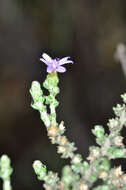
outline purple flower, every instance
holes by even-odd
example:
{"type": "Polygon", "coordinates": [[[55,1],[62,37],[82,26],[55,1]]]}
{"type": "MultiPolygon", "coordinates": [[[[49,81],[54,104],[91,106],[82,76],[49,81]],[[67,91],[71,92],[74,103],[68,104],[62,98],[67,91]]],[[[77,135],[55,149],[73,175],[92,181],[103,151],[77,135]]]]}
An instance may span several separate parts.
{"type": "Polygon", "coordinates": [[[68,63],[72,63],[73,65],[73,61],[69,60],[70,57],[65,57],[61,59],[57,58],[56,59],[52,59],[50,56],[45,53],[43,53],[42,56],[42,58],[40,58],[40,61],[44,62],[47,66],[47,72],[50,73],[54,71],[61,72],[59,73],[64,73],[66,70],[67,69],[62,66],[63,65],[68,63]]]}

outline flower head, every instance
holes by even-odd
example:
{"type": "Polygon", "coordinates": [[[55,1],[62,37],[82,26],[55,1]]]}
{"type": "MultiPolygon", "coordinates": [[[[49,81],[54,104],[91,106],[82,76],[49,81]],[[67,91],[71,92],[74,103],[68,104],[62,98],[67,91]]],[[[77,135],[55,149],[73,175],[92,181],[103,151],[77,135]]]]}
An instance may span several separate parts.
{"type": "Polygon", "coordinates": [[[40,61],[44,62],[47,66],[47,72],[50,73],[54,71],[58,72],[63,73],[66,71],[66,67],[65,69],[62,65],[69,63],[72,63],[73,65],[73,61],[69,60],[70,57],[65,57],[61,59],[57,58],[56,59],[52,59],[48,54],[44,53],[42,54],[42,58],[40,58],[40,61]]]}

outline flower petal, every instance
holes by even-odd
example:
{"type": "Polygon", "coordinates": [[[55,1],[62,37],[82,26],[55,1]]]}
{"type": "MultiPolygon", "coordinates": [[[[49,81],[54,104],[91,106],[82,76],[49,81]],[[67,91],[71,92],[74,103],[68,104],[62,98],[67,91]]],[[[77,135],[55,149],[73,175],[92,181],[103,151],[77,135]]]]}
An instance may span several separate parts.
{"type": "Polygon", "coordinates": [[[67,56],[60,59],[61,60],[67,60],[71,57],[69,56],[67,56]]]}
{"type": "Polygon", "coordinates": [[[71,58],[69,57],[64,57],[66,58],[62,58],[59,62],[59,65],[67,64],[68,63],[72,63],[73,65],[73,61],[67,59],[71,58]]]}
{"type": "Polygon", "coordinates": [[[46,65],[50,65],[50,63],[44,59],[42,58],[40,58],[40,61],[44,62],[46,65]]]}
{"type": "Polygon", "coordinates": [[[61,63],[63,63],[67,61],[70,57],[68,56],[63,58],[62,58],[58,61],[61,63]]]}
{"type": "Polygon", "coordinates": [[[52,62],[52,59],[48,54],[44,53],[43,52],[42,56],[46,61],[51,62],[52,62]]]}
{"type": "Polygon", "coordinates": [[[50,73],[54,70],[52,66],[48,66],[47,68],[47,72],[50,73]]]}
{"type": "Polygon", "coordinates": [[[55,69],[57,72],[64,73],[66,70],[67,69],[61,66],[59,66],[55,69]]]}

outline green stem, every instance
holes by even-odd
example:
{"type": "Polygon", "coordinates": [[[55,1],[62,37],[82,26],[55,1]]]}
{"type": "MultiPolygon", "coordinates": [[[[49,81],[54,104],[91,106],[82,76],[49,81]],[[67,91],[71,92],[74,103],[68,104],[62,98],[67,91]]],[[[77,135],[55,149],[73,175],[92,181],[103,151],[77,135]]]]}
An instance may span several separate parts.
{"type": "Polygon", "coordinates": [[[50,104],[50,108],[51,116],[52,121],[51,122],[52,126],[56,126],[56,122],[57,124],[56,119],[56,112],[54,104],[55,98],[54,96],[52,104],[50,104]]]}
{"type": "Polygon", "coordinates": [[[3,180],[3,190],[12,190],[11,182],[10,181],[10,177],[8,177],[8,178],[3,180]]]}
{"type": "Polygon", "coordinates": [[[40,110],[40,115],[42,120],[47,128],[50,126],[50,120],[48,115],[46,111],[45,112],[41,111],[40,110]]]}
{"type": "Polygon", "coordinates": [[[8,156],[6,155],[2,155],[0,159],[0,176],[3,181],[3,190],[12,190],[11,182],[10,179],[10,175],[11,175],[13,170],[10,165],[10,160],[8,156]]]}

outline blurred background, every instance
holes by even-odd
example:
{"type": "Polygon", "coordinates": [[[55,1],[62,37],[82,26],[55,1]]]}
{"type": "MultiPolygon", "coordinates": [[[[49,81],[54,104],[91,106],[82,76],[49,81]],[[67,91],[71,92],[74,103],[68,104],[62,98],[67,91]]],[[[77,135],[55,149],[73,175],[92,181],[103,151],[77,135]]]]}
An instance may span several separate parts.
{"type": "MultiPolygon", "coordinates": [[[[37,159],[48,165],[48,169],[56,172],[60,172],[62,167],[70,161],[60,160],[60,155],[57,155],[55,145],[51,145],[48,139],[44,125],[40,119],[39,113],[30,107],[31,99],[29,92],[32,80],[38,80],[42,84],[46,75],[46,65],[38,60],[44,51],[51,56],[61,58],[65,56],[70,56],[75,63],[74,65],[66,65],[67,72],[59,75],[60,79],[60,84],[61,94],[57,96],[60,103],[58,110],[58,121],[64,120],[67,130],[66,134],[70,140],[75,142],[78,147],[78,152],[82,154],[85,159],[88,154],[88,147],[95,144],[95,139],[91,131],[95,124],[99,124],[104,125],[106,132],[107,130],[106,124],[109,118],[113,117],[112,107],[121,101],[120,94],[126,92],[126,78],[122,70],[121,64],[114,59],[114,55],[117,45],[121,42],[126,43],[126,1],[118,0],[104,1],[106,0],[66,0],[62,1],[56,0],[0,0],[0,156],[4,153],[8,154],[11,158],[14,171],[12,177],[13,190],[38,190],[42,189],[42,183],[37,180],[32,168],[33,161],[37,159]]],[[[126,165],[123,160],[117,160],[114,164],[123,164],[123,170],[126,170],[126,165]]],[[[122,132],[126,136],[126,129],[122,132]]]]}

